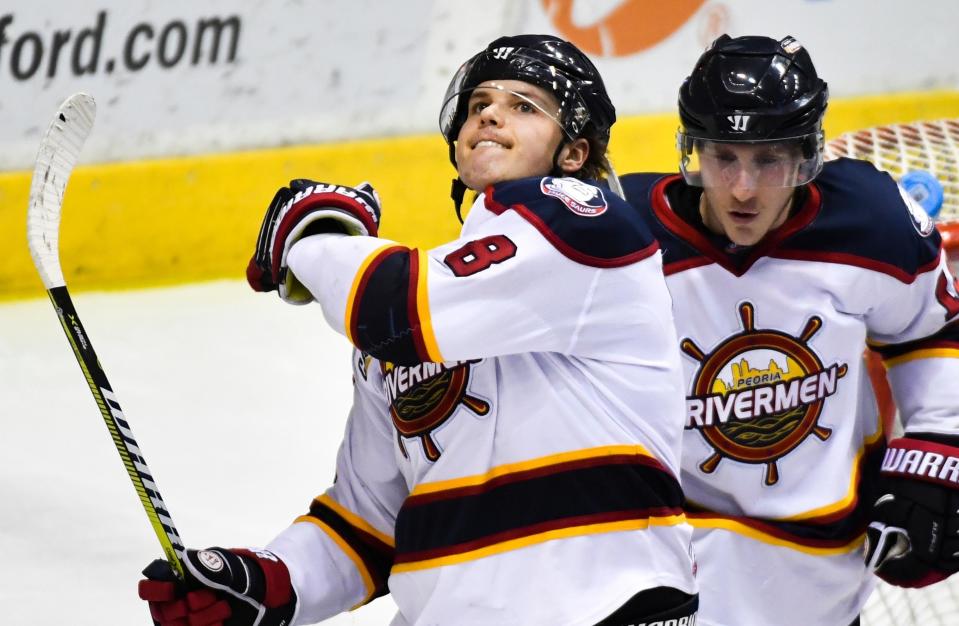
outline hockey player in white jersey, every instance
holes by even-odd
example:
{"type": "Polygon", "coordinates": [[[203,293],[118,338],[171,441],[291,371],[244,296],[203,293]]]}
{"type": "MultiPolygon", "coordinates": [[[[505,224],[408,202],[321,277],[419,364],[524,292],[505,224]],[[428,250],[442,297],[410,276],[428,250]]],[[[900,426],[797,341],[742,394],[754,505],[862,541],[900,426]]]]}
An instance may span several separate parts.
{"type": "Polygon", "coordinates": [[[701,592],[701,626],[845,626],[855,622],[875,582],[872,571],[893,584],[922,587],[959,570],[959,298],[932,221],[889,177],[866,162],[843,159],[823,165],[822,120],[829,95],[806,50],[794,39],[723,36],[704,53],[680,89],[680,173],[624,175],[622,186],[661,244],[684,360],[687,411],[682,478],[698,561],[701,592]],[[868,345],[883,356],[905,427],[905,436],[888,443],[861,356],[868,345]]]}
{"type": "Polygon", "coordinates": [[[337,462],[335,483],[262,551],[212,549],[187,552],[188,584],[164,582],[165,563],[152,565],[140,589],[159,625],[188,617],[197,625],[228,616],[226,624],[311,624],[389,592],[400,609],[392,624],[602,626],[655,623],[693,626],[697,602],[690,528],[684,518],[678,475],[683,416],[681,361],[658,246],[631,206],[589,181],[607,174],[606,148],[615,113],[596,68],[575,46],[550,35],[502,37],[464,64],[449,86],[439,121],[461,184],[477,192],[458,239],[427,251],[378,238],[379,201],[369,185],[351,188],[297,180],[279,191],[269,210],[248,276],[257,291],[277,290],[287,302],[318,302],[328,322],[354,344],[355,397],[337,462]]]}

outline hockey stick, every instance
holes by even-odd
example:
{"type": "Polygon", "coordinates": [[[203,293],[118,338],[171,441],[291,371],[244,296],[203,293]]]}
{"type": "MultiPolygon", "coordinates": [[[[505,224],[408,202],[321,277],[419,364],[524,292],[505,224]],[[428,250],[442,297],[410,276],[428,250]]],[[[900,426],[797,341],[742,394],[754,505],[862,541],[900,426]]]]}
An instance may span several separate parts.
{"type": "Polygon", "coordinates": [[[125,467],[169,562],[179,576],[183,577],[182,556],[184,549],[167,508],[160,495],[150,471],[96,355],[70,298],[60,266],[58,242],[63,196],[69,177],[77,162],[81,148],[93,126],[96,110],[94,99],[85,93],[76,93],[63,102],[41,141],[32,180],[27,217],[27,240],[34,264],[41,278],[125,467]]]}

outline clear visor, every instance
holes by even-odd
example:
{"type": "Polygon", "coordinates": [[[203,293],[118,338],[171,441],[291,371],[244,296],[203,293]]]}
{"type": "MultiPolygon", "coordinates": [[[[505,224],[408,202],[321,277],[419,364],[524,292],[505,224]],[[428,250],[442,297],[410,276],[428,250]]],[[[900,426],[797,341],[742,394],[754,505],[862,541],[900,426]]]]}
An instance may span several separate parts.
{"type": "Polygon", "coordinates": [[[524,55],[522,49],[510,53],[508,65],[504,67],[505,60],[496,58],[490,53],[481,53],[460,67],[447,89],[439,117],[439,123],[442,134],[451,142],[457,138],[450,135],[459,130],[457,126],[465,120],[466,105],[478,85],[464,86],[466,80],[476,68],[481,79],[486,72],[482,64],[490,64],[488,72],[500,80],[518,80],[540,87],[552,96],[554,102],[546,102],[526,94],[508,90],[496,83],[494,79],[485,79],[484,88],[499,89],[521,98],[556,122],[570,139],[575,139],[589,120],[588,108],[571,81],[554,67],[538,59],[524,55]]]}
{"type": "Polygon", "coordinates": [[[713,188],[732,188],[740,186],[757,187],[796,187],[810,182],[821,171],[823,162],[822,134],[818,132],[796,138],[746,142],[718,141],[697,138],[678,132],[677,145],[680,155],[680,169],[687,183],[694,186],[713,188]]]}
{"type": "Polygon", "coordinates": [[[483,85],[460,92],[456,96],[462,98],[468,108],[462,120],[464,123],[469,117],[479,114],[485,107],[493,105],[495,101],[502,109],[500,115],[509,116],[516,115],[520,118],[530,112],[531,108],[546,116],[557,124],[561,129],[566,130],[560,118],[561,111],[557,109],[551,99],[545,100],[535,93],[516,91],[507,88],[493,81],[489,81],[483,85]],[[497,93],[507,95],[503,100],[496,97],[497,93]]]}

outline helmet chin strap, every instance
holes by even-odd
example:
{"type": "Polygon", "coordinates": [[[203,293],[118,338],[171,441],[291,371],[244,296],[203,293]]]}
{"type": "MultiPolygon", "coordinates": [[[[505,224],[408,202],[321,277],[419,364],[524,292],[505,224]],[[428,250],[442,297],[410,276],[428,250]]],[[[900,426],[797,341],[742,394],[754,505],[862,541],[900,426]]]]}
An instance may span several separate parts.
{"type": "Polygon", "coordinates": [[[461,209],[465,194],[468,188],[464,182],[458,177],[457,177],[452,180],[450,196],[454,203],[455,213],[457,218],[462,225],[464,221],[461,213],[461,209]]]}
{"type": "Polygon", "coordinates": [[[558,161],[562,148],[568,143],[561,138],[561,139],[551,159],[552,165],[552,169],[549,173],[549,176],[556,177],[564,177],[567,175],[561,168],[558,161]]]}
{"type": "MultiPolygon", "coordinates": [[[[464,222],[461,212],[461,209],[465,194],[468,188],[459,176],[452,180],[450,196],[454,203],[455,213],[457,218],[462,225],[464,222]]],[[[457,167],[455,156],[455,143],[451,141],[448,144],[449,154],[449,158],[454,167],[457,167]]]]}

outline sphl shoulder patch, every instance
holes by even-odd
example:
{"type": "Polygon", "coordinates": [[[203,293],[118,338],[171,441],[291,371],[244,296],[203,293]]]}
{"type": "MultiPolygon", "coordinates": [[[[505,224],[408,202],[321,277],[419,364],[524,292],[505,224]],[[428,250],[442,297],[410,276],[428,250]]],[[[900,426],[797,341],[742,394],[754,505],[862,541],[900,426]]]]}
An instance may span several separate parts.
{"type": "Polygon", "coordinates": [[[658,244],[635,210],[618,196],[601,188],[593,181],[554,177],[530,177],[495,184],[486,189],[484,202],[486,209],[497,215],[511,210],[540,232],[549,243],[566,257],[578,263],[598,267],[619,267],[637,262],[658,252],[658,244]]]}
{"type": "Polygon", "coordinates": [[[607,211],[608,204],[602,190],[599,188],[574,178],[567,178],[545,177],[540,181],[540,189],[544,194],[558,199],[571,211],[575,214],[586,217],[596,217],[607,211]]]}

